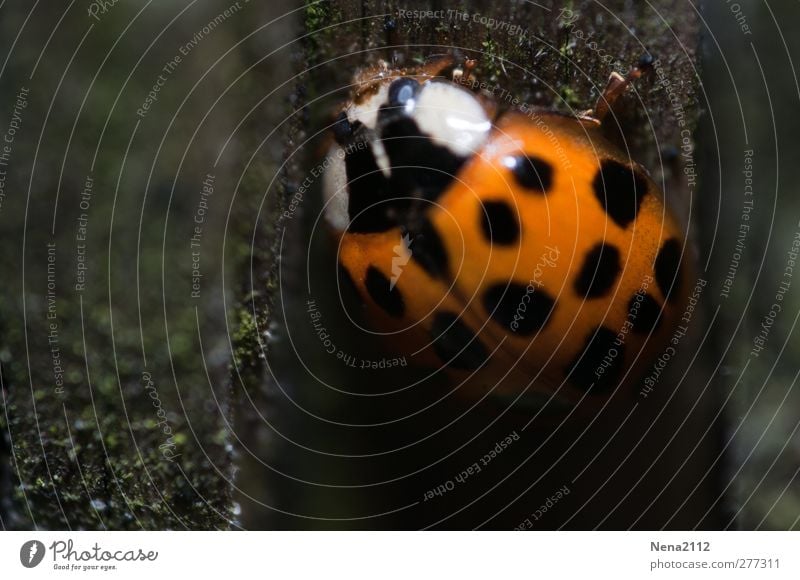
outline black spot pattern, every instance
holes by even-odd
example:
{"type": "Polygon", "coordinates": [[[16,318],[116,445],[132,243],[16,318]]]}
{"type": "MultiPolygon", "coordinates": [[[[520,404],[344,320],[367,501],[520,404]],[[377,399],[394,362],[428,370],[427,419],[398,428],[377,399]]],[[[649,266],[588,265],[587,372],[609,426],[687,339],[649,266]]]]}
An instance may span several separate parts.
{"type": "Polygon", "coordinates": [[[453,312],[443,311],[435,314],[431,330],[431,335],[434,340],[433,347],[438,357],[450,367],[463,370],[475,370],[481,367],[488,357],[488,351],[474,334],[453,312]]]}
{"type": "Polygon", "coordinates": [[[448,272],[449,258],[445,247],[436,229],[427,217],[422,220],[420,225],[412,235],[412,257],[427,273],[433,277],[438,277],[445,276],[448,272]]]}
{"type": "Polygon", "coordinates": [[[553,168],[549,163],[537,157],[529,155],[520,155],[518,156],[509,157],[504,160],[505,165],[510,169],[517,183],[527,190],[529,190],[540,193],[547,193],[552,186],[553,168]]]}
{"type": "Polygon", "coordinates": [[[616,345],[616,333],[605,327],[599,327],[594,331],[590,332],[582,350],[566,370],[570,380],[576,387],[587,391],[591,390],[591,394],[601,394],[609,392],[616,387],[624,369],[624,361],[625,349],[624,344],[616,345]]]}
{"type": "Polygon", "coordinates": [[[337,273],[339,282],[340,292],[343,297],[354,295],[358,296],[357,286],[354,281],[348,269],[340,262],[338,262],[337,273]]]}
{"type": "Polygon", "coordinates": [[[370,266],[367,271],[365,282],[366,289],[373,301],[391,316],[398,318],[403,316],[405,310],[405,306],[403,298],[398,287],[390,288],[390,280],[379,270],[373,266],[370,266]]]}
{"type": "Polygon", "coordinates": [[[608,215],[622,228],[626,228],[637,216],[643,198],[647,192],[647,180],[636,171],[616,161],[606,160],[601,163],[601,167],[593,181],[593,189],[598,200],[608,215]]]}
{"type": "Polygon", "coordinates": [[[359,290],[347,268],[339,261],[337,269],[337,273],[339,282],[339,288],[341,303],[346,311],[354,314],[360,311],[364,305],[359,290]]]}
{"type": "Polygon", "coordinates": [[[649,294],[645,293],[638,293],[633,296],[629,302],[628,309],[628,313],[635,313],[636,317],[632,321],[634,331],[642,334],[646,334],[657,330],[661,323],[660,315],[661,313],[661,308],[657,301],[649,294]]]}
{"type": "Polygon", "coordinates": [[[620,251],[614,246],[599,242],[586,255],[583,265],[574,282],[574,287],[576,294],[590,298],[596,298],[607,294],[615,283],[621,270],[620,251]]]}
{"type": "Polygon", "coordinates": [[[480,220],[483,234],[485,239],[490,243],[495,243],[501,245],[511,245],[518,241],[520,232],[520,227],[513,209],[505,201],[487,201],[483,203],[483,208],[480,212],[480,220]]]}
{"type": "Polygon", "coordinates": [[[508,284],[496,284],[487,289],[483,298],[483,304],[485,309],[495,321],[504,326],[506,330],[525,336],[529,336],[542,329],[548,321],[556,301],[544,291],[539,288],[530,288],[522,284],[512,282],[508,284]]]}
{"type": "Polygon", "coordinates": [[[655,263],[655,277],[659,287],[664,295],[669,301],[673,301],[677,298],[682,282],[682,274],[680,266],[681,254],[681,244],[677,239],[671,238],[664,243],[657,256],[655,263]]]}

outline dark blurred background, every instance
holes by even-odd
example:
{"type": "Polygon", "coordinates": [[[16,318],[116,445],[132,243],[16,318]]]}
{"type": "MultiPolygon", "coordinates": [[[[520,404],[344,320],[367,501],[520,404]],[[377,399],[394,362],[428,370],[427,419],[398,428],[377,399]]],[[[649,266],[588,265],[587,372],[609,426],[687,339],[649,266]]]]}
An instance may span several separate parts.
{"type": "MultiPolygon", "coordinates": [[[[457,404],[398,426],[347,427],[335,423],[366,423],[393,410],[368,408],[322,388],[309,372],[331,366],[315,350],[304,312],[307,254],[325,253],[325,243],[308,235],[320,201],[309,195],[297,219],[282,223],[278,217],[322,148],[321,132],[358,64],[403,54],[409,61],[453,45],[482,54],[483,73],[503,80],[508,61],[541,66],[546,79],[556,79],[559,101],[579,108],[595,98],[578,70],[554,67],[536,38],[518,44],[482,27],[397,19],[400,8],[451,8],[445,2],[223,2],[215,0],[33,3],[11,0],[0,5],[0,203],[2,290],[0,294],[1,429],[0,514],[2,529],[152,529],[456,527],[517,527],[566,484],[572,492],[534,527],[798,528],[800,450],[795,327],[800,309],[800,281],[792,279],[793,241],[800,232],[797,187],[800,89],[793,61],[800,51],[794,29],[800,20],[797,2],[652,2],[658,13],[632,2],[609,3],[629,31],[591,1],[568,3],[623,58],[654,46],[685,89],[689,117],[697,123],[695,156],[699,187],[672,196],[673,207],[684,220],[705,289],[696,349],[671,370],[678,404],[666,393],[635,419],[629,435],[613,438],[617,424],[609,420],[582,449],[568,451],[582,425],[573,425],[539,452],[547,427],[522,439],[483,477],[435,505],[418,503],[425,494],[527,423],[518,408],[500,416],[476,413],[450,430],[448,421],[466,411],[457,404]],[[657,433],[632,452],[632,441],[654,421],[657,433]],[[697,58],[680,53],[676,38],[696,40],[697,58]],[[684,70],[698,63],[703,82],[696,91],[684,70]],[[307,356],[312,368],[301,366],[296,349],[307,356]],[[575,481],[590,460],[595,470],[575,481]],[[567,453],[566,467],[548,470],[567,453]]],[[[641,83],[657,128],[640,150],[653,174],[680,177],[680,140],[666,128],[672,114],[656,82],[641,83]]],[[[492,8],[456,1],[451,7],[473,13],[498,12],[545,37],[564,38],[553,15],[566,3],[548,2],[550,17],[522,1],[492,8]]],[[[516,77],[516,87],[528,86],[532,101],[553,102],[556,98],[516,77]]],[[[566,42],[559,48],[581,65],[592,58],[566,42]]],[[[327,369],[339,381],[380,381],[381,375],[353,377],[327,369]]],[[[602,83],[609,69],[588,61],[592,81],[602,83]]]]}

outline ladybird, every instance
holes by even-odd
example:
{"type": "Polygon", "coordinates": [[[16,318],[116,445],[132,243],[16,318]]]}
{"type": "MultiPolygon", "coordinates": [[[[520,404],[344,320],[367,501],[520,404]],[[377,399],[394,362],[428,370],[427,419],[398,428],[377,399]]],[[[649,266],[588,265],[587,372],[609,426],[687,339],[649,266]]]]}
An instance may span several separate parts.
{"type": "Polygon", "coordinates": [[[468,396],[536,394],[572,404],[585,399],[602,400],[633,382],[653,356],[665,348],[680,320],[685,279],[684,240],[678,224],[666,208],[662,191],[641,165],[603,136],[601,119],[641,68],[635,66],[627,77],[614,74],[593,112],[571,116],[551,110],[523,108],[502,110],[496,101],[471,87],[473,63],[456,67],[449,60],[411,70],[394,70],[384,65],[358,76],[353,94],[334,118],[324,177],[324,216],[336,243],[341,288],[352,287],[363,305],[364,320],[392,353],[402,353],[414,367],[442,374],[468,396]]]}

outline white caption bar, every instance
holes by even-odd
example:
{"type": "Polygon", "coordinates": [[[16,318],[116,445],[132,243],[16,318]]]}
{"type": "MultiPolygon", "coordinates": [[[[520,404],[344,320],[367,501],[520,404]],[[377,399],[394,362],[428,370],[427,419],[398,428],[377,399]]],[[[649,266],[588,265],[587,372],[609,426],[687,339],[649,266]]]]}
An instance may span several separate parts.
{"type": "Polygon", "coordinates": [[[554,578],[584,574],[593,578],[635,579],[650,578],[747,578],[800,578],[800,535],[783,532],[559,532],[223,532],[0,532],[0,567],[3,578],[27,578],[82,577],[123,579],[166,578],[171,574],[201,573],[203,578],[322,578],[329,580],[435,578],[554,578]]]}

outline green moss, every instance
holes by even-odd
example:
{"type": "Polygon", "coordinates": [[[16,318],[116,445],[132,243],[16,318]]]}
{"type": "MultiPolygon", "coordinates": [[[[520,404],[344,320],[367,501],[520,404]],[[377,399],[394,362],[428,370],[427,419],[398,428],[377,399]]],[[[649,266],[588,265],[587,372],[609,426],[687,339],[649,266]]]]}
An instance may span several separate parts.
{"type": "Polygon", "coordinates": [[[305,29],[310,32],[316,31],[324,26],[326,22],[330,22],[330,14],[331,8],[329,0],[306,0],[305,21],[305,29]]]}
{"type": "Polygon", "coordinates": [[[564,86],[560,88],[560,95],[564,102],[569,108],[573,110],[578,109],[583,105],[584,98],[580,95],[573,89],[569,86],[564,86]]]}
{"type": "Polygon", "coordinates": [[[334,35],[342,33],[335,27],[330,27],[331,24],[340,20],[339,15],[340,13],[336,6],[329,0],[306,0],[306,6],[304,18],[305,24],[305,31],[308,35],[305,40],[309,48],[310,54],[312,58],[316,59],[317,53],[320,47],[328,43],[334,35]]]}
{"type": "Polygon", "coordinates": [[[480,65],[481,76],[487,79],[488,82],[497,83],[503,74],[503,70],[501,64],[502,60],[499,55],[500,50],[497,44],[489,35],[481,44],[483,55],[482,61],[480,65]]]}
{"type": "Polygon", "coordinates": [[[234,336],[234,362],[237,367],[251,367],[257,364],[261,348],[258,340],[256,319],[248,308],[243,307],[238,309],[238,322],[234,336]]]}

